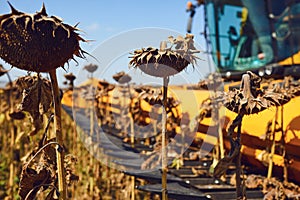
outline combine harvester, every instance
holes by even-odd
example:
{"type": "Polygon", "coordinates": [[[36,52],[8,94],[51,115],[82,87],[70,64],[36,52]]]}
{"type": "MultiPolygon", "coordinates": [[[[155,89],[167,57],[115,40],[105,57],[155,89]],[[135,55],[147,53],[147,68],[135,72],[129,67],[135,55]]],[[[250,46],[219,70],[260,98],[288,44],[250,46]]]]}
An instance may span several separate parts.
{"type": "MultiPolygon", "coordinates": [[[[187,32],[191,32],[191,22],[195,13],[195,8],[204,6],[205,30],[203,34],[206,40],[209,54],[216,64],[217,69],[224,81],[224,92],[240,87],[242,75],[249,71],[259,75],[262,79],[261,88],[277,87],[283,91],[292,84],[296,88],[299,84],[298,79],[300,75],[300,2],[296,0],[280,0],[276,1],[268,0],[207,0],[198,2],[196,6],[188,2],[188,9],[191,13],[187,32]]],[[[269,177],[274,176],[286,181],[288,180],[300,183],[300,131],[300,99],[295,92],[290,101],[284,105],[267,109],[257,114],[245,116],[243,121],[241,141],[242,163],[247,166],[254,166],[249,168],[250,172],[264,174],[269,177]]],[[[226,131],[228,123],[235,118],[236,113],[227,110],[223,118],[225,122],[222,126],[224,137],[224,147],[228,150],[230,146],[226,131]]],[[[208,122],[200,122],[200,126],[209,126],[208,122]]]]}

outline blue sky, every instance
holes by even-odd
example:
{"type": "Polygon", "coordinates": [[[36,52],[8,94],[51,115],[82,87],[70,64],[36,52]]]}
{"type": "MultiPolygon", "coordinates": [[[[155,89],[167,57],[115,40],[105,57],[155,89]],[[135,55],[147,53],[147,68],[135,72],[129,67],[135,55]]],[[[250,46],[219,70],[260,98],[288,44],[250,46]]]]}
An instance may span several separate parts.
{"type": "MultiPolygon", "coordinates": [[[[125,32],[150,27],[165,29],[169,29],[185,36],[188,14],[185,12],[187,0],[153,0],[149,1],[133,0],[126,1],[96,0],[64,0],[60,1],[56,0],[10,0],[10,3],[17,9],[24,12],[33,13],[40,10],[44,1],[48,15],[53,15],[58,16],[63,19],[64,23],[74,25],[79,22],[78,28],[82,30],[81,35],[83,38],[93,41],[86,43],[81,43],[81,48],[93,55],[93,52],[106,41],[125,32]]],[[[203,31],[204,23],[202,12],[198,9],[194,19],[193,28],[193,32],[195,35],[195,42],[199,44],[201,48],[205,47],[204,39],[199,33],[203,31]]],[[[80,68],[87,62],[95,62],[90,60],[82,60],[78,58],[79,66],[76,66],[76,62],[71,61],[68,71],[79,75],[80,68]]],[[[114,63],[120,65],[127,67],[118,69],[110,73],[114,73],[128,68],[128,63],[128,55],[115,55],[119,58],[114,63]]],[[[11,12],[6,0],[0,0],[0,14],[11,12]]],[[[21,75],[25,75],[27,72],[13,69],[10,72],[13,79],[21,75]]],[[[66,72],[60,68],[58,72],[61,76],[66,72]]],[[[200,78],[196,76],[192,82],[198,82],[200,78]]],[[[95,56],[100,61],[99,68],[101,64],[101,58],[95,56]]],[[[5,81],[5,78],[1,77],[0,81],[5,81]]],[[[7,64],[4,68],[10,68],[7,64]]],[[[0,60],[1,65],[5,62],[0,60]]],[[[204,54],[200,57],[206,58],[204,54]]],[[[156,46],[159,45],[159,39],[156,46]]],[[[59,81],[62,82],[62,77],[59,81]]],[[[194,73],[192,70],[190,74],[194,73]]]]}

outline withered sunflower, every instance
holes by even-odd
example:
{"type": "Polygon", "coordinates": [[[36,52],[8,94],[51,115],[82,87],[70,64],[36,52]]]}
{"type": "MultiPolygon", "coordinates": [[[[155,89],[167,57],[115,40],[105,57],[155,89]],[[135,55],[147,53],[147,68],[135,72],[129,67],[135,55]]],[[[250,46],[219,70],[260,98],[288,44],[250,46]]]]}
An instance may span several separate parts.
{"type": "Polygon", "coordinates": [[[199,53],[201,51],[196,50],[193,39],[193,35],[187,34],[185,38],[178,36],[175,40],[171,35],[168,42],[171,44],[171,47],[167,48],[167,42],[165,41],[161,42],[160,49],[155,48],[151,47],[145,48],[140,49],[133,52],[129,64],[134,67],[137,67],[145,73],[152,76],[159,77],[166,77],[177,74],[187,67],[190,63],[194,66],[198,57],[195,56],[195,53],[199,53]]]}
{"type": "Polygon", "coordinates": [[[101,88],[107,88],[110,84],[110,83],[104,80],[99,80],[98,83],[98,87],[101,88]]]}
{"type": "Polygon", "coordinates": [[[261,78],[256,75],[249,70],[243,77],[241,84],[241,88],[238,90],[231,91],[222,96],[224,97],[223,101],[226,108],[234,112],[247,115],[254,114],[262,111],[272,106],[279,106],[284,104],[290,101],[291,95],[281,92],[277,92],[272,90],[268,90],[264,91],[259,88],[260,86],[261,78]]]}
{"type": "MultiPolygon", "coordinates": [[[[129,65],[133,67],[138,68],[147,74],[156,77],[162,77],[163,81],[162,104],[164,108],[164,112],[162,114],[162,129],[161,140],[162,146],[161,150],[162,168],[162,199],[167,199],[167,155],[166,144],[167,138],[166,134],[167,126],[167,107],[171,104],[168,100],[167,95],[169,81],[169,77],[176,74],[180,72],[184,69],[190,64],[194,65],[198,57],[195,56],[195,54],[200,52],[194,47],[193,35],[187,34],[185,38],[179,36],[175,39],[171,36],[169,36],[168,41],[171,45],[169,48],[167,45],[167,41],[162,41],[160,45],[160,49],[154,48],[153,47],[143,48],[139,50],[135,50],[132,54],[131,59],[129,65]]],[[[146,98],[152,103],[159,102],[160,98],[155,97],[150,99],[146,94],[146,98]]]]}
{"type": "Polygon", "coordinates": [[[123,71],[119,72],[114,75],[113,74],[113,79],[119,83],[122,84],[129,83],[131,80],[131,76],[127,74],[123,71]]]}
{"type": "Polygon", "coordinates": [[[17,10],[9,3],[12,13],[0,15],[0,57],[5,61],[11,65],[24,70],[39,72],[48,72],[59,67],[63,67],[70,59],[74,59],[74,55],[83,58],[85,52],[79,47],[79,41],[86,41],[78,35],[76,26],[71,26],[62,22],[60,18],[53,16],[48,17],[44,4],[43,5],[41,11],[31,14],[24,13],[17,10]]]}
{"type": "Polygon", "coordinates": [[[198,87],[205,90],[215,90],[223,84],[223,78],[217,73],[213,73],[209,74],[207,78],[198,82],[198,87]]]}
{"type": "Polygon", "coordinates": [[[227,132],[230,142],[230,150],[228,154],[220,160],[214,169],[214,176],[219,177],[224,174],[232,162],[236,163],[235,164],[236,170],[236,194],[238,199],[242,199],[244,196],[241,185],[241,154],[241,139],[242,121],[244,116],[258,113],[272,106],[280,106],[290,101],[291,97],[288,93],[284,92],[277,92],[274,90],[263,90],[260,88],[261,78],[252,72],[248,71],[242,77],[240,89],[228,92],[222,95],[221,99],[225,107],[230,110],[237,113],[237,115],[234,120],[230,122],[227,132]],[[234,131],[237,127],[237,133],[235,139],[233,136],[234,131]]]}
{"type": "MultiPolygon", "coordinates": [[[[142,99],[148,103],[152,106],[157,105],[163,105],[163,92],[161,89],[149,88],[140,88],[140,90],[142,90],[139,94],[138,98],[142,99]]],[[[167,109],[171,109],[176,107],[181,103],[174,98],[175,97],[170,96],[166,98],[167,104],[167,109]]]]}
{"type": "Polygon", "coordinates": [[[98,65],[92,64],[91,64],[84,66],[83,70],[84,69],[88,71],[88,72],[93,73],[98,69],[98,65]]]}
{"type": "Polygon", "coordinates": [[[75,74],[74,76],[73,73],[68,73],[70,74],[65,74],[64,77],[71,82],[73,82],[76,78],[75,74]]]}
{"type": "MultiPolygon", "coordinates": [[[[74,59],[74,55],[83,58],[86,52],[81,49],[79,45],[79,41],[86,41],[78,35],[76,26],[71,26],[62,22],[60,18],[53,16],[48,17],[44,4],[43,5],[41,11],[31,14],[24,13],[17,10],[10,4],[11,9],[11,13],[2,15],[0,15],[0,56],[3,60],[11,65],[23,70],[39,72],[49,72],[51,81],[51,86],[55,117],[54,120],[54,124],[56,135],[56,140],[59,147],[56,151],[58,182],[58,190],[61,195],[60,199],[67,200],[67,195],[64,162],[63,140],[61,119],[61,105],[56,70],[59,67],[63,67],[70,59],[74,59]]],[[[24,98],[25,105],[32,106],[28,96],[31,91],[29,92],[26,99],[24,98]]],[[[37,89],[37,95],[32,97],[36,98],[37,105],[40,104],[38,96],[42,94],[37,89]]],[[[28,110],[34,112],[36,107],[30,110],[28,106],[28,110]]],[[[37,119],[34,123],[38,125],[39,121],[37,119]]],[[[46,87],[45,91],[50,92],[50,90],[46,87]]],[[[45,99],[48,102],[50,98],[45,99]]],[[[21,189],[19,193],[21,195],[21,189]]]]}

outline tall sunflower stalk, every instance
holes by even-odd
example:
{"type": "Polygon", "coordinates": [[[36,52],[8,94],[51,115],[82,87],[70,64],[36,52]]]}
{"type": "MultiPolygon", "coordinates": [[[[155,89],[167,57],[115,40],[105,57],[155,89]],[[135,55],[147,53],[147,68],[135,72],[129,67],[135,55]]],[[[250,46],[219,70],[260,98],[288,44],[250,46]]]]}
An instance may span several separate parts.
{"type": "MultiPolygon", "coordinates": [[[[1,64],[0,66],[0,76],[6,74],[9,82],[9,87],[7,95],[8,95],[8,99],[7,97],[9,108],[9,112],[12,113],[13,113],[14,109],[13,99],[12,90],[13,85],[12,81],[8,72],[8,70],[5,70],[1,64]]],[[[14,160],[11,160],[9,168],[10,173],[9,174],[9,183],[8,181],[9,189],[9,194],[13,200],[14,196],[14,181],[15,171],[14,160]]],[[[12,126],[10,130],[10,153],[12,158],[14,158],[15,139],[16,134],[15,131],[15,127],[14,120],[11,116],[10,121],[12,126]]]]}
{"type": "Polygon", "coordinates": [[[56,69],[59,67],[63,67],[65,63],[68,63],[70,59],[74,59],[74,55],[84,58],[84,51],[80,49],[79,42],[84,41],[76,31],[78,30],[75,26],[71,26],[62,22],[60,18],[53,16],[48,16],[44,4],[40,11],[33,14],[28,14],[17,10],[10,4],[11,9],[11,13],[2,15],[0,15],[0,57],[9,64],[20,69],[37,72],[49,72],[51,80],[55,118],[54,123],[55,127],[56,139],[58,146],[56,150],[58,186],[59,192],[59,198],[65,200],[67,198],[64,163],[64,159],[63,138],[61,122],[61,105],[60,94],[57,80],[56,69]]]}
{"type": "Polygon", "coordinates": [[[241,174],[242,174],[241,161],[241,130],[243,117],[246,115],[256,114],[272,106],[279,106],[284,104],[288,102],[292,97],[286,93],[278,93],[271,90],[264,90],[260,89],[261,78],[249,70],[247,73],[242,76],[241,84],[240,89],[236,90],[223,94],[218,97],[221,102],[223,102],[225,107],[233,112],[238,113],[236,117],[229,126],[228,130],[228,134],[230,138],[231,149],[228,155],[219,161],[214,170],[214,176],[219,177],[225,173],[230,163],[235,163],[236,169],[236,191],[237,199],[242,199],[246,198],[246,192],[242,183],[241,174]],[[233,135],[234,131],[237,127],[237,135],[234,139],[233,135]]]}
{"type": "Polygon", "coordinates": [[[157,77],[163,78],[163,101],[162,124],[162,132],[161,136],[162,146],[161,150],[162,158],[162,199],[164,200],[168,199],[167,192],[167,168],[168,164],[167,155],[167,141],[168,139],[166,134],[167,116],[167,101],[169,78],[171,76],[177,74],[187,67],[190,64],[195,64],[197,58],[194,54],[200,52],[194,47],[193,35],[187,34],[185,38],[178,36],[175,40],[172,35],[168,39],[168,41],[163,41],[160,45],[160,49],[149,47],[134,51],[129,64],[130,65],[141,70],[145,73],[152,76],[157,77]],[[168,43],[171,43],[170,47],[167,47],[168,43]]]}
{"type": "MultiPolygon", "coordinates": [[[[130,102],[132,101],[131,88],[129,83],[131,80],[131,76],[123,71],[119,72],[114,75],[113,74],[113,79],[119,83],[120,84],[126,84],[130,100],[130,102]]],[[[130,139],[132,147],[134,147],[134,141],[135,137],[134,130],[134,121],[133,116],[130,111],[130,107],[129,105],[128,110],[130,117],[130,139]]],[[[123,94],[124,106],[126,105],[126,100],[125,91],[123,94]]]]}

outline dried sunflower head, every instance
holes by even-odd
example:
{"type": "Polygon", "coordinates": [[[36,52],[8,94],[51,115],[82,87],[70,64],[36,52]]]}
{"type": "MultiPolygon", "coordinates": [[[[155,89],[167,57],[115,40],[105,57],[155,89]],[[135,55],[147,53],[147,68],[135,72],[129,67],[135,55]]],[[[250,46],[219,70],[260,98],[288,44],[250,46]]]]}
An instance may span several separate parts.
{"type": "Polygon", "coordinates": [[[184,69],[190,64],[195,64],[198,58],[194,54],[200,52],[194,47],[193,36],[194,35],[189,34],[184,38],[180,36],[175,39],[171,36],[170,36],[168,41],[171,45],[171,47],[167,48],[167,42],[165,41],[161,42],[160,49],[154,48],[153,47],[143,48],[139,50],[135,50],[132,54],[131,59],[129,65],[136,67],[140,69],[145,73],[152,76],[159,77],[165,77],[177,74],[184,69]]]}
{"type": "Polygon", "coordinates": [[[29,14],[18,11],[10,5],[11,9],[11,13],[2,15],[0,15],[0,57],[5,61],[15,67],[29,71],[42,72],[48,72],[59,67],[63,67],[65,63],[72,59],[74,55],[83,58],[84,51],[79,47],[79,41],[86,41],[75,32],[77,28],[64,23],[57,17],[53,16],[49,17],[43,4],[42,10],[34,14],[29,14]]]}
{"type": "Polygon", "coordinates": [[[98,69],[98,66],[94,64],[91,64],[84,66],[83,70],[84,69],[88,71],[88,72],[93,73],[98,69]]]}
{"type": "MultiPolygon", "coordinates": [[[[163,91],[159,88],[152,88],[144,87],[139,89],[142,91],[140,92],[138,98],[142,99],[152,106],[157,105],[163,105],[163,91]]],[[[167,97],[167,101],[166,103],[167,109],[171,109],[176,107],[181,103],[174,98],[175,97],[169,96],[167,97]]],[[[140,90],[135,90],[138,91],[140,90]]]]}
{"type": "Polygon", "coordinates": [[[68,73],[70,74],[65,74],[64,77],[71,82],[73,82],[76,78],[75,74],[74,76],[73,73],[68,73]]]}
{"type": "Polygon", "coordinates": [[[130,76],[123,71],[122,71],[120,72],[119,72],[114,75],[113,74],[113,79],[118,82],[118,83],[123,84],[127,83],[131,81],[131,76],[130,76]]]}
{"type": "Polygon", "coordinates": [[[104,80],[99,80],[98,83],[98,87],[100,88],[104,88],[104,89],[108,87],[110,84],[110,83],[104,80]]]}
{"type": "Polygon", "coordinates": [[[98,87],[97,85],[98,91],[97,98],[101,98],[102,96],[106,96],[109,94],[107,93],[115,89],[115,85],[114,84],[110,84],[110,83],[104,80],[99,80],[98,83],[98,87]]]}
{"type": "Polygon", "coordinates": [[[257,113],[262,111],[272,106],[279,106],[284,104],[288,102],[291,98],[289,94],[281,91],[276,92],[269,90],[265,91],[260,89],[260,84],[261,78],[251,72],[247,72],[247,73],[243,75],[240,88],[239,90],[230,91],[227,93],[223,94],[223,98],[224,106],[228,109],[234,112],[248,115],[257,113]]]}
{"type": "Polygon", "coordinates": [[[199,81],[198,85],[199,87],[199,88],[207,90],[216,89],[223,83],[223,80],[221,76],[217,73],[213,73],[209,74],[207,78],[203,80],[199,81]]]}

